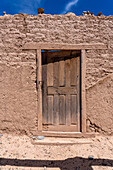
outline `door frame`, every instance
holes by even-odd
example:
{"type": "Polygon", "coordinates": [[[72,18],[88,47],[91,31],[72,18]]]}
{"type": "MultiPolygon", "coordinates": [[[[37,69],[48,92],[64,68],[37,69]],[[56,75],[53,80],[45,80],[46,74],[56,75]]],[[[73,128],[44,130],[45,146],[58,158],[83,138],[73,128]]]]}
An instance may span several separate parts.
{"type": "MultiPolygon", "coordinates": [[[[80,106],[80,132],[86,132],[86,102],[85,87],[85,83],[86,67],[86,54],[85,50],[81,50],[80,63],[80,73],[81,77],[79,78],[81,79],[80,82],[80,95],[81,93],[80,98],[81,103],[80,106]]],[[[38,114],[38,131],[41,132],[42,132],[42,62],[41,64],[42,59],[41,50],[43,49],[38,49],[37,52],[37,59],[38,63],[37,68],[38,66],[37,71],[38,79],[37,77],[38,93],[38,111],[39,109],[38,114]]],[[[63,49],[66,50],[68,49],[63,49]]],[[[47,48],[46,50],[48,50],[47,48]]],[[[54,50],[56,50],[55,48],[54,50]]],[[[58,50],[60,50],[59,48],[58,50]]],[[[72,50],[71,48],[70,50],[72,50]]]]}
{"type": "MultiPolygon", "coordinates": [[[[81,100],[80,115],[81,119],[80,120],[80,132],[85,133],[86,133],[86,92],[85,87],[86,81],[85,83],[86,71],[86,50],[95,49],[107,49],[107,45],[101,44],[100,43],[94,44],[58,44],[40,43],[28,43],[23,46],[24,51],[25,50],[27,49],[32,50],[36,50],[36,64],[37,70],[36,68],[37,80],[37,89],[38,95],[37,93],[38,101],[38,110],[37,108],[38,114],[38,133],[43,132],[42,134],[46,135],[46,137],[48,132],[43,133],[45,132],[42,131],[42,64],[41,60],[42,60],[41,50],[81,50],[80,62],[81,70],[80,69],[81,75],[81,80],[80,96],[81,100]]],[[[56,134],[54,135],[51,133],[52,134],[48,136],[56,136],[56,134]]],[[[57,136],[60,136],[61,134],[60,132],[57,136]]],[[[69,134],[65,134],[65,136],[70,134],[68,133],[69,134]]],[[[72,136],[74,135],[73,133],[72,136]]]]}

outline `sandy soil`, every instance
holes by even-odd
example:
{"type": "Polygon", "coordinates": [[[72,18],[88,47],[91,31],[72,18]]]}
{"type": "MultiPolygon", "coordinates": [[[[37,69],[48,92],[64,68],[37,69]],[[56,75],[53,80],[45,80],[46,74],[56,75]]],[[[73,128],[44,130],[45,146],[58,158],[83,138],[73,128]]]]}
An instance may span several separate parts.
{"type": "Polygon", "coordinates": [[[44,144],[40,145],[38,139],[35,143],[34,145],[33,142],[31,138],[27,136],[18,136],[7,134],[3,134],[3,135],[0,139],[0,170],[25,170],[36,170],[67,170],[113,170],[113,135],[112,137],[108,136],[96,136],[95,138],[91,139],[64,139],[46,138],[44,140],[44,144]],[[55,141],[59,140],[60,140],[61,144],[63,142],[62,146],[55,141]],[[52,145],[48,144],[48,141],[53,141],[52,145]],[[73,142],[69,143],[70,140],[73,142]]]}

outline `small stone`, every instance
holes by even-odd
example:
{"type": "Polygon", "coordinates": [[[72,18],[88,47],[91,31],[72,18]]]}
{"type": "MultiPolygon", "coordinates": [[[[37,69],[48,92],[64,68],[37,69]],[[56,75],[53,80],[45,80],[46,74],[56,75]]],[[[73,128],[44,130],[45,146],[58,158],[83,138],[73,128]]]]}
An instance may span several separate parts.
{"type": "Polygon", "coordinates": [[[3,11],[3,15],[5,16],[6,15],[6,11],[3,11]]]}
{"type": "Polygon", "coordinates": [[[43,140],[44,138],[44,136],[40,136],[36,137],[38,140],[43,140]]]}
{"type": "Polygon", "coordinates": [[[66,16],[76,16],[74,13],[70,12],[66,14],[64,15],[66,16]]]}
{"type": "Polygon", "coordinates": [[[46,170],[47,169],[45,165],[44,168],[44,170],[46,170]]]}
{"type": "Polygon", "coordinates": [[[91,155],[89,156],[88,157],[89,160],[93,160],[94,158],[95,157],[91,155]]]}
{"type": "Polygon", "coordinates": [[[87,15],[87,11],[83,11],[83,16],[87,15]]]}
{"type": "Polygon", "coordinates": [[[36,137],[35,136],[31,136],[32,139],[36,139],[36,137]]]}
{"type": "Polygon", "coordinates": [[[44,14],[44,9],[42,8],[38,8],[38,14],[44,14]]]}

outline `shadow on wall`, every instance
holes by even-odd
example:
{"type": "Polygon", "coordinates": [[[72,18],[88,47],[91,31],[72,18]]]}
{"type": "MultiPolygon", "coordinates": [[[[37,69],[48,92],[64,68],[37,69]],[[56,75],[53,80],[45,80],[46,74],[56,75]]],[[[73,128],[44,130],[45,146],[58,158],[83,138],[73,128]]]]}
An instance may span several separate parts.
{"type": "Polygon", "coordinates": [[[93,170],[93,167],[97,166],[101,167],[102,166],[106,167],[107,170],[107,167],[113,167],[113,160],[107,159],[96,159],[90,160],[86,158],[78,157],[74,157],[76,158],[69,158],[65,160],[33,160],[25,159],[27,160],[14,159],[0,158],[0,166],[5,166],[7,165],[11,166],[26,167],[46,167],[48,170],[48,168],[53,169],[51,168],[55,169],[59,168],[61,170],[93,170]]]}

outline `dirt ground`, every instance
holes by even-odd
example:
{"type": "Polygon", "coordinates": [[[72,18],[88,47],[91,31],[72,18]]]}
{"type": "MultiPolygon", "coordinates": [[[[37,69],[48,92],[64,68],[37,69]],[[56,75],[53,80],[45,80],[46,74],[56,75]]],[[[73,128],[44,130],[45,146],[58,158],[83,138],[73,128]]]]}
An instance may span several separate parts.
{"type": "Polygon", "coordinates": [[[25,170],[23,169],[32,170],[113,170],[113,136],[99,136],[99,135],[94,138],[88,139],[69,139],[47,138],[47,137],[43,140],[32,140],[32,138],[27,136],[19,136],[7,134],[2,134],[4,135],[0,137],[0,170],[25,170]]]}

